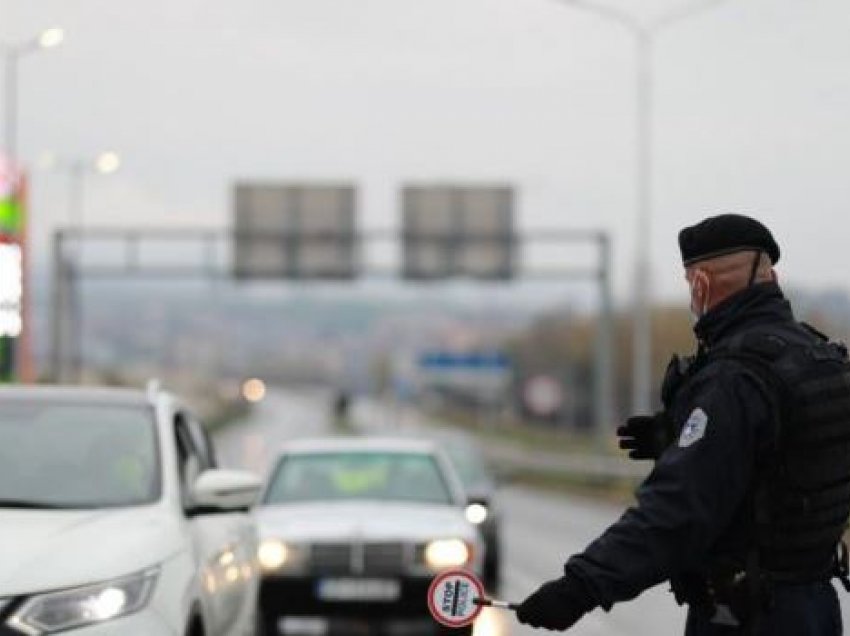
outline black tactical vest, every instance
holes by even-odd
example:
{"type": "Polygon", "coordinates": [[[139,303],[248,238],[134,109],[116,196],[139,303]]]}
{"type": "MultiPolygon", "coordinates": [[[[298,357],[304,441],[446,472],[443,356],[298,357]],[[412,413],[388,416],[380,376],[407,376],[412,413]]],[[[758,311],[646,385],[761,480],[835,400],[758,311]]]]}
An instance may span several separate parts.
{"type": "Polygon", "coordinates": [[[804,324],[789,322],[758,327],[735,335],[706,354],[704,364],[720,359],[736,359],[751,369],[767,386],[773,396],[779,426],[772,456],[758,471],[753,498],[754,539],[759,569],[776,582],[804,582],[827,578],[835,572],[836,552],[850,514],[850,362],[844,345],[830,342],[826,337],[804,324]]]}

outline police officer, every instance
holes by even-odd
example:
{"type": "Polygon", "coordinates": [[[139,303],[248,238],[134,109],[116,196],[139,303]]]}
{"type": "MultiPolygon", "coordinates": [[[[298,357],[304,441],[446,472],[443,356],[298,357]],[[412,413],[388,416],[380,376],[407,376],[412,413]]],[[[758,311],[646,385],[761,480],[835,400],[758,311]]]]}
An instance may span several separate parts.
{"type": "Polygon", "coordinates": [[[679,240],[699,348],[694,357],[672,360],[661,391],[664,410],[654,415],[633,417],[618,430],[621,445],[635,459],[656,459],[654,469],[636,493],[637,503],[583,552],[567,560],[562,577],[546,583],[523,602],[516,613],[521,623],[552,630],[566,630],[597,606],[606,610],[668,580],[678,602],[689,604],[686,636],[834,636],[842,633],[839,605],[830,578],[838,575],[847,586],[846,551],[840,541],[850,510],[850,369],[845,348],[795,320],[773,270],[781,251],[768,229],[752,217],[722,214],[680,231],[679,240]]]}

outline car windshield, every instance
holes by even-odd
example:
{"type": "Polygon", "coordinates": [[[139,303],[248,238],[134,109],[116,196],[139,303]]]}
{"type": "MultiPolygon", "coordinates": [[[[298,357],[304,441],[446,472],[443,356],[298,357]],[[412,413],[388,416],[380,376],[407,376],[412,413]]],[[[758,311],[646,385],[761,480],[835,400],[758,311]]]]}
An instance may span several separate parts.
{"type": "Polygon", "coordinates": [[[280,461],[274,473],[264,501],[271,504],[316,501],[372,500],[389,501],[407,501],[442,504],[452,504],[452,497],[441,471],[433,456],[422,453],[376,452],[325,452],[288,455],[280,461]]]}
{"type": "Polygon", "coordinates": [[[85,509],[90,508],[141,505],[158,499],[160,491],[158,448],[153,414],[150,409],[140,407],[57,404],[10,401],[0,405],[0,507],[85,509]]]}

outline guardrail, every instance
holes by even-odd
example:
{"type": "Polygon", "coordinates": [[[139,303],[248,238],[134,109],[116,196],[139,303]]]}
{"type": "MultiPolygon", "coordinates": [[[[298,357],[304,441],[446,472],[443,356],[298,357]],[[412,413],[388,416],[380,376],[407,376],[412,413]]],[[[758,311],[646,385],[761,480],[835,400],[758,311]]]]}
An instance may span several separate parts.
{"type": "Polygon", "coordinates": [[[649,474],[652,464],[646,461],[637,461],[595,453],[569,453],[532,449],[510,442],[497,440],[488,436],[476,435],[474,431],[462,429],[412,408],[375,400],[359,403],[350,425],[354,430],[364,433],[394,434],[399,433],[427,434],[435,429],[463,431],[466,436],[475,439],[489,461],[494,465],[509,472],[543,473],[561,476],[600,479],[622,479],[641,480],[649,474]]]}
{"type": "Polygon", "coordinates": [[[504,444],[479,440],[485,455],[491,462],[508,470],[518,470],[526,472],[545,473],[579,477],[605,479],[643,479],[649,474],[651,466],[648,462],[641,462],[602,455],[588,454],[566,454],[524,450],[504,444]]]}

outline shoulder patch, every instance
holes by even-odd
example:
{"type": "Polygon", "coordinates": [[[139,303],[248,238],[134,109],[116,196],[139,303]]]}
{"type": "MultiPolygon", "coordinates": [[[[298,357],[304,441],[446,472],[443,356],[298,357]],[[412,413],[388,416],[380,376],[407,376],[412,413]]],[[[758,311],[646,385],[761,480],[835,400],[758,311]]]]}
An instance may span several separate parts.
{"type": "Polygon", "coordinates": [[[709,419],[707,415],[701,408],[698,407],[693,410],[682,428],[678,442],[678,446],[685,449],[703,438],[706,430],[709,419]]]}

